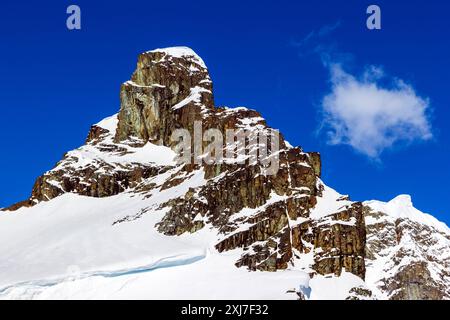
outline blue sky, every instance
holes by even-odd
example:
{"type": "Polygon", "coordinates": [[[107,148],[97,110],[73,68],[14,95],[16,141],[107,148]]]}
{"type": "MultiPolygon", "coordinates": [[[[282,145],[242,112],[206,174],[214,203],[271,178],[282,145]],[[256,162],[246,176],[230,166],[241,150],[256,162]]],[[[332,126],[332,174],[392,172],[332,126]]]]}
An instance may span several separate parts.
{"type": "Polygon", "coordinates": [[[135,66],[139,52],[161,47],[184,45],[192,48],[207,62],[214,84],[216,105],[245,106],[259,110],[272,126],[280,129],[291,144],[300,145],[307,151],[321,151],[323,163],[323,178],[327,184],[357,200],[379,199],[385,201],[404,193],[411,194],[416,207],[450,223],[449,187],[450,173],[450,130],[447,125],[450,119],[450,96],[448,88],[450,67],[449,19],[450,5],[444,1],[374,1],[382,10],[382,30],[370,31],[366,28],[366,7],[373,2],[352,0],[340,1],[226,1],[127,1],[126,4],[107,1],[41,1],[28,4],[7,0],[0,3],[0,98],[2,110],[0,173],[0,207],[27,198],[35,178],[53,166],[65,152],[83,144],[90,125],[118,111],[120,84],[129,78],[135,66]],[[341,122],[349,116],[340,112],[338,97],[333,90],[346,89],[346,83],[330,76],[336,65],[358,88],[376,88],[375,94],[410,92],[413,100],[420,102],[410,121],[415,126],[404,128],[403,115],[409,112],[408,106],[400,105],[397,122],[380,133],[361,127],[356,132],[330,135],[331,126],[360,125],[360,118],[351,115],[351,122],[341,122]],[[82,13],[82,30],[69,32],[66,27],[66,7],[71,4],[80,5],[82,13]],[[373,71],[367,81],[367,70],[382,70],[383,78],[379,80],[373,71]],[[365,138],[348,146],[349,136],[365,138]],[[388,140],[396,135],[404,138],[392,145],[388,140]],[[331,108],[324,108],[323,99],[329,96],[331,108]],[[328,122],[324,120],[324,109],[328,112],[328,122]],[[421,117],[421,106],[426,109],[421,117]]]}

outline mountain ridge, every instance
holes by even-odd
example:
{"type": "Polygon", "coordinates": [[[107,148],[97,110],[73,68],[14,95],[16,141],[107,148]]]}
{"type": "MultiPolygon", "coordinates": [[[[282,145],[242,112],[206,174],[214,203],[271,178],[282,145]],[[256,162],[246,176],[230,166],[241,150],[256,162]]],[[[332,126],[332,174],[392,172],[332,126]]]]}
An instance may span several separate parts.
{"type": "MultiPolygon", "coordinates": [[[[288,274],[295,271],[299,279],[297,283],[287,276],[295,290],[294,298],[387,299],[448,299],[450,295],[450,276],[447,271],[450,264],[450,239],[448,227],[414,209],[410,198],[402,195],[385,204],[377,201],[354,202],[325,185],[321,179],[321,162],[319,154],[290,146],[280,134],[275,141],[280,145],[276,155],[279,167],[275,175],[265,174],[262,163],[252,163],[246,153],[243,164],[238,161],[243,144],[230,150],[226,144],[220,152],[232,154],[220,163],[205,163],[203,152],[189,150],[190,164],[176,161],[177,142],[171,138],[177,129],[185,129],[194,138],[199,125],[202,133],[215,128],[225,137],[227,131],[269,135],[272,130],[257,111],[241,107],[233,109],[214,106],[212,81],[203,60],[191,49],[184,47],[150,50],[139,56],[136,71],[121,87],[121,109],[117,115],[107,118],[92,126],[83,146],[67,153],[55,167],[37,179],[30,198],[7,209],[14,216],[23,213],[46,216],[46,207],[65,206],[62,196],[71,205],[65,209],[71,218],[76,220],[77,202],[86,212],[82,214],[89,221],[94,218],[89,213],[94,202],[107,212],[96,212],[106,220],[94,223],[113,243],[115,231],[123,238],[127,230],[135,233],[137,243],[122,240],[119,251],[128,259],[141,261],[160,255],[139,243],[150,245],[154,239],[166,239],[160,245],[175,243],[173,255],[178,256],[184,252],[176,248],[180,239],[196,242],[194,249],[180,245],[189,252],[211,252],[212,259],[228,259],[226,273],[231,276],[237,270],[288,274]],[[336,286],[336,296],[328,295],[322,287],[332,283],[336,286]],[[124,249],[138,246],[132,256],[124,249]],[[117,201],[118,207],[110,207],[107,201],[117,201]],[[141,229],[144,221],[149,234],[141,229]],[[201,240],[199,234],[204,234],[208,241],[201,240]]],[[[97,277],[91,268],[111,268],[124,263],[123,258],[110,252],[107,245],[87,241],[86,245],[105,252],[99,257],[81,255],[74,242],[63,235],[55,236],[52,241],[67,243],[67,251],[79,259],[91,261],[80,268],[83,279],[97,277]]],[[[8,283],[7,296],[12,296],[24,288],[13,283],[29,283],[34,278],[25,271],[0,284],[0,288],[8,283]]],[[[9,258],[0,268],[5,273],[29,262],[29,256],[10,252],[0,247],[9,258]]],[[[38,266],[35,277],[60,276],[66,262],[62,258],[57,267],[45,265],[51,272],[38,266]]],[[[58,252],[49,241],[44,247],[46,253],[39,260],[64,256],[64,250],[58,252]]],[[[18,243],[27,243],[22,234],[13,236],[5,228],[4,232],[18,243]]],[[[9,228],[20,228],[14,225],[2,214],[0,221],[9,228]]],[[[74,228],[73,232],[98,240],[93,234],[74,228]]],[[[131,263],[134,271],[151,263],[131,263]]],[[[38,295],[45,294],[45,290],[25,287],[38,295]]],[[[203,151],[208,146],[202,141],[203,151]]],[[[43,231],[47,228],[37,223],[43,231]]],[[[274,159],[274,152],[267,158],[274,159]]]]}

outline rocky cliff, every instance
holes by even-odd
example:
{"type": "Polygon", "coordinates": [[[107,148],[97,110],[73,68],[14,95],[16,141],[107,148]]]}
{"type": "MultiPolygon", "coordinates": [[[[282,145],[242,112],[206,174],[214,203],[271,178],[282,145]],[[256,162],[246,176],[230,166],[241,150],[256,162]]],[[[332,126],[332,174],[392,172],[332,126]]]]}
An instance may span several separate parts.
{"type": "MultiPolygon", "coordinates": [[[[369,285],[351,288],[349,298],[430,299],[450,298],[449,259],[449,231],[444,228],[438,230],[419,221],[412,222],[407,218],[393,218],[388,209],[369,203],[354,202],[326,186],[320,179],[321,167],[320,155],[315,152],[306,152],[300,147],[292,147],[281,134],[276,137],[278,166],[276,174],[266,174],[263,164],[251,162],[248,153],[239,162],[239,143],[221,163],[209,163],[203,160],[208,141],[202,141],[200,152],[194,144],[189,155],[191,163],[177,163],[177,142],[172,138],[176,129],[186,129],[191,136],[216,128],[225,138],[230,129],[237,134],[254,135],[273,131],[257,111],[244,108],[219,107],[214,104],[212,83],[205,62],[189,48],[178,47],[145,52],[139,56],[136,70],[129,81],[122,84],[120,93],[121,107],[118,114],[92,126],[84,145],[78,149],[68,152],[56,166],[37,179],[30,198],[9,208],[12,212],[23,207],[31,207],[68,193],[100,198],[126,193],[138,194],[146,198],[155,198],[165,191],[178,189],[198,176],[201,182],[190,187],[180,196],[170,197],[118,220],[114,224],[137,220],[147,212],[163,212],[162,218],[153,226],[162,234],[172,236],[194,234],[207,227],[216,233],[214,247],[219,253],[239,252],[234,266],[255,271],[302,270],[312,277],[352,273],[369,285]],[[444,256],[435,253],[445,251],[444,256]]],[[[223,157],[229,147],[223,142],[223,157]]],[[[241,148],[250,142],[246,137],[241,148]]]]}

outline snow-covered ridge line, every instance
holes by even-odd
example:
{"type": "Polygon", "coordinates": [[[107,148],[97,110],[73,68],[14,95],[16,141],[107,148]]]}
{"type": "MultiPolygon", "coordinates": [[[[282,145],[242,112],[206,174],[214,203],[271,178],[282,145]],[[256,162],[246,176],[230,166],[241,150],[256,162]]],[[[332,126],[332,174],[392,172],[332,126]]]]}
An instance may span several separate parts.
{"type": "Polygon", "coordinates": [[[450,228],[444,223],[440,221],[430,214],[424,213],[414,207],[410,195],[399,195],[393,199],[388,202],[384,202],[376,200],[372,200],[363,202],[363,204],[371,208],[372,210],[382,212],[395,219],[407,219],[429,226],[431,226],[442,232],[446,233],[450,233],[450,228]]]}
{"type": "Polygon", "coordinates": [[[165,53],[167,55],[177,58],[187,57],[191,57],[202,67],[206,69],[206,65],[200,56],[195,53],[191,48],[183,46],[176,46],[174,47],[160,48],[149,51],[146,51],[150,53],[159,52],[165,53]]]}

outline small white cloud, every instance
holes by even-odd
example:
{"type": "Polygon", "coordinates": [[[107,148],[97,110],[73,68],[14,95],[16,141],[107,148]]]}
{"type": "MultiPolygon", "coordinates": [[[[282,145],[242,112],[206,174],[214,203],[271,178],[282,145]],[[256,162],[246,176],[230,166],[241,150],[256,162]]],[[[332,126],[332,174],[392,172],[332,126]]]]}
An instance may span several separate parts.
{"type": "Polygon", "coordinates": [[[384,87],[381,83],[386,77],[382,69],[374,66],[367,67],[364,73],[358,78],[346,72],[340,64],[328,62],[324,64],[329,68],[332,87],[331,92],[322,99],[323,120],[322,129],[326,129],[330,144],[346,144],[371,158],[378,159],[381,153],[399,143],[409,143],[422,140],[428,140],[432,138],[431,127],[427,114],[429,107],[429,101],[417,95],[412,87],[401,80],[397,79],[392,80],[390,85],[384,87]]]}

